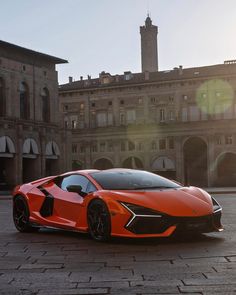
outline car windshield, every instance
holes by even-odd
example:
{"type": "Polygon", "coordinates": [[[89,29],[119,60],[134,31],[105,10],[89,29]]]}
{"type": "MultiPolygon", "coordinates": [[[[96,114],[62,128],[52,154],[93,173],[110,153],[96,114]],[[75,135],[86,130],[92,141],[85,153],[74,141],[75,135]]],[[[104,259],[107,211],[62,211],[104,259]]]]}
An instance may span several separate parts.
{"type": "Polygon", "coordinates": [[[164,189],[177,188],[181,186],[176,183],[158,175],[149,172],[136,170],[126,170],[122,171],[122,170],[117,171],[105,170],[91,173],[91,175],[103,189],[112,190],[124,190],[159,189],[164,189]]]}

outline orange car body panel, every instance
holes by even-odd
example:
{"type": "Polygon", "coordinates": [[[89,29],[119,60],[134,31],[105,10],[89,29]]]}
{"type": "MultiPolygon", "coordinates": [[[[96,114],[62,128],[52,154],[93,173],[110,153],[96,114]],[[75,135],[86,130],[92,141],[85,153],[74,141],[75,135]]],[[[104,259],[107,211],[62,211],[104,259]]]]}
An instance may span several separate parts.
{"type": "Polygon", "coordinates": [[[213,213],[213,207],[211,197],[204,191],[198,188],[192,187],[182,187],[175,189],[127,191],[115,191],[103,190],[97,182],[91,177],[90,173],[97,170],[72,171],[63,175],[69,175],[78,173],[87,177],[94,185],[98,190],[89,194],[84,198],[76,193],[63,191],[52,181],[56,176],[44,178],[33,182],[16,187],[13,193],[13,197],[20,194],[24,196],[28,202],[30,213],[30,221],[39,225],[74,230],[81,232],[88,232],[87,215],[87,208],[89,204],[93,199],[98,198],[102,199],[106,204],[110,213],[111,219],[111,235],[136,238],[149,237],[166,237],[171,235],[175,231],[176,226],[171,226],[161,234],[135,234],[125,228],[126,225],[132,215],[127,209],[120,204],[120,202],[131,203],[155,210],[173,216],[179,217],[183,216],[188,217],[197,217],[209,215],[213,213]],[[40,185],[50,194],[55,197],[54,202],[53,215],[48,217],[41,216],[40,209],[45,198],[44,193],[38,189],[40,185]]]}

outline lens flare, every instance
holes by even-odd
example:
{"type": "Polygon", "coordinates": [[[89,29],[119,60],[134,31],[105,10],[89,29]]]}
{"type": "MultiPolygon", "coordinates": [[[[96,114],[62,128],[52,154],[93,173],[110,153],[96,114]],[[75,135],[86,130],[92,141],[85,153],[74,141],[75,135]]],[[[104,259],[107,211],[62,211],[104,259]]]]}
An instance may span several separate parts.
{"type": "Polygon", "coordinates": [[[204,114],[205,113],[211,115],[219,115],[231,110],[231,107],[233,103],[234,92],[231,85],[226,81],[219,79],[213,79],[203,83],[197,90],[196,97],[196,101],[198,106],[204,114]]]}

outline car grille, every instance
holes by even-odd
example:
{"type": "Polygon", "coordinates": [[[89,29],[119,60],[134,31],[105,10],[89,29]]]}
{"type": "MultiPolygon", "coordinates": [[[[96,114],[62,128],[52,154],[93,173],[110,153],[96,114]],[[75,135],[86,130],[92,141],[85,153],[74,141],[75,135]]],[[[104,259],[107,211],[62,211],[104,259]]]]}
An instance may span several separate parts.
{"type": "Polygon", "coordinates": [[[205,233],[214,231],[222,226],[220,221],[221,217],[221,213],[219,210],[217,213],[210,215],[198,217],[176,217],[172,216],[164,215],[160,218],[140,216],[136,216],[133,220],[126,228],[130,231],[136,234],[160,234],[167,230],[171,226],[176,226],[178,231],[192,231],[205,233]]]}

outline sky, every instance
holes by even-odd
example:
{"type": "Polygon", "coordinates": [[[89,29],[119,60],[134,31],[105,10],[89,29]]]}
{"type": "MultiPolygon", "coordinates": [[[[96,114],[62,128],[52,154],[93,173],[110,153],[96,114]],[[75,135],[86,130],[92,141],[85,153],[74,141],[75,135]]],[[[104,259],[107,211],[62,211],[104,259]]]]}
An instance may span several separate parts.
{"type": "Polygon", "coordinates": [[[236,59],[236,0],[105,0],[0,0],[0,39],[18,45],[68,60],[69,64],[57,65],[59,84],[67,83],[70,75],[75,80],[79,80],[80,76],[96,78],[102,70],[114,74],[121,74],[125,71],[141,72],[141,49],[139,27],[143,25],[149,11],[153,24],[158,25],[158,44],[159,70],[169,70],[177,66],[192,67],[223,63],[226,60],[236,59]]]}

